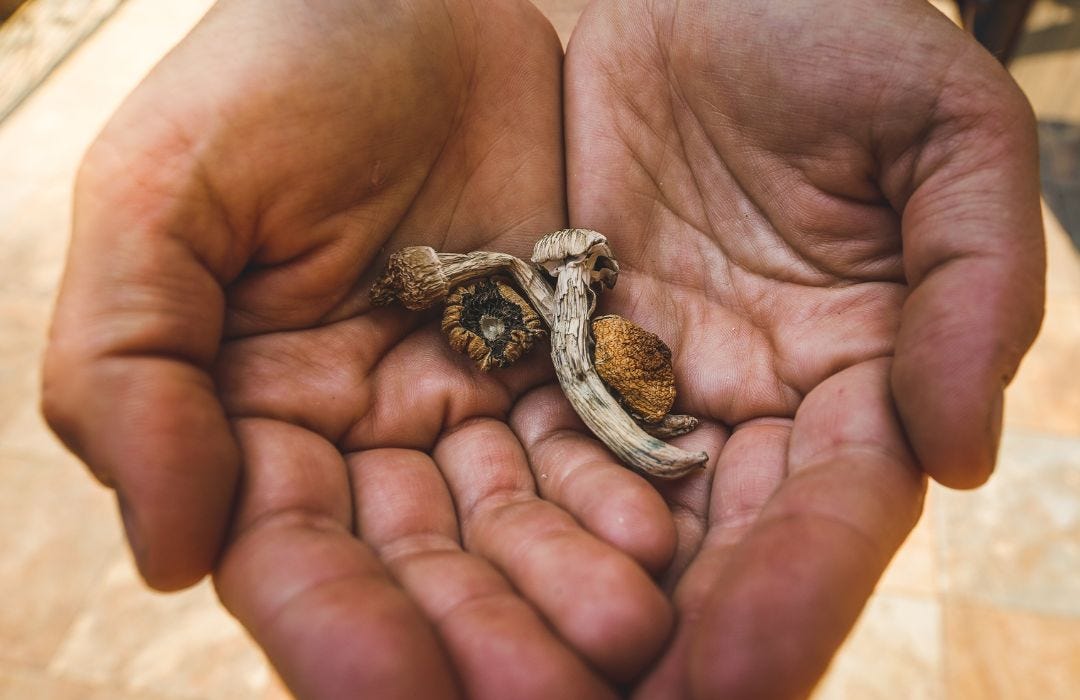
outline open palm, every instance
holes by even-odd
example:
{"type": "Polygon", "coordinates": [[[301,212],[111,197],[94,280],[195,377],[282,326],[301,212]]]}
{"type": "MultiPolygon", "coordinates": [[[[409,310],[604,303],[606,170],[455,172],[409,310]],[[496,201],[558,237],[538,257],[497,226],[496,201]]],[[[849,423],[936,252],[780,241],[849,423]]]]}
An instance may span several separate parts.
{"type": "Polygon", "coordinates": [[[974,486],[992,470],[1000,425],[1002,392],[1041,319],[1043,261],[1031,116],[1019,91],[988,55],[926,3],[784,2],[594,2],[579,21],[567,53],[566,94],[568,204],[571,224],[604,231],[621,255],[622,281],[606,306],[658,331],[672,346],[684,410],[707,420],[707,428],[684,440],[717,456],[713,471],[662,487],[678,526],[678,554],[666,577],[680,619],[675,641],[637,693],[645,697],[785,697],[808,692],[852,624],[883,569],[919,516],[924,485],[922,468],[947,485],[974,486]]]}
{"type": "MultiPolygon", "coordinates": [[[[511,372],[479,375],[466,359],[451,352],[427,318],[369,306],[366,291],[387,251],[419,242],[446,250],[495,249],[527,254],[537,234],[564,225],[558,40],[542,16],[527,3],[428,3],[396,11],[360,3],[279,3],[273,15],[255,3],[223,2],[129,99],[88,157],[78,184],[75,239],[47,365],[46,411],[57,430],[118,493],[141,571],[151,584],[166,590],[190,584],[212,568],[224,604],[248,627],[299,696],[337,698],[364,688],[378,696],[433,697],[462,690],[479,697],[594,696],[635,675],[656,654],[671,628],[670,605],[635,559],[587,532],[565,512],[537,497],[522,446],[502,419],[525,388],[554,379],[542,351],[511,372]]],[[[672,539],[659,497],[649,494],[658,526],[672,539]]],[[[658,570],[666,561],[646,549],[644,563],[658,570]]]]}
{"type": "Polygon", "coordinates": [[[599,1],[584,16],[569,49],[562,106],[559,45],[546,22],[527,3],[462,2],[397,5],[281,0],[270,14],[259,4],[225,0],[132,96],[88,155],[77,191],[75,234],[47,360],[45,410],[55,429],[117,493],[141,572],[157,588],[182,588],[213,568],[219,593],[301,697],[470,695],[500,697],[600,696],[643,676],[640,694],[803,692],[814,682],[919,511],[924,467],[946,483],[975,484],[989,472],[996,443],[994,401],[1038,324],[1041,264],[1028,113],[1006,78],[920,2],[847,17],[866,30],[863,53],[836,50],[849,38],[841,25],[807,29],[818,3],[690,4],[675,11],[599,1]],[[527,253],[536,236],[569,223],[606,233],[625,273],[601,303],[658,333],[673,347],[683,410],[704,419],[701,428],[679,440],[714,455],[708,471],[675,484],[653,484],[621,467],[582,427],[561,397],[542,349],[512,369],[481,376],[439,338],[431,317],[369,307],[365,292],[387,253],[405,245],[527,253]],[[953,79],[967,69],[980,79],[979,100],[962,102],[953,79]],[[680,622],[658,665],[647,671],[673,627],[667,588],[680,622]]]}

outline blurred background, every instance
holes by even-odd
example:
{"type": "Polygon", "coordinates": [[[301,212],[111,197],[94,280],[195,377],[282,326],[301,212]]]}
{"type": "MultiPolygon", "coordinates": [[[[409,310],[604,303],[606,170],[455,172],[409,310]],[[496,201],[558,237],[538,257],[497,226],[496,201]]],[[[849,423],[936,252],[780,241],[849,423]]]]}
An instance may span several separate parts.
{"type": "MultiPolygon", "coordinates": [[[[86,700],[281,699],[290,697],[244,632],[221,608],[207,582],[180,594],[162,595],[145,590],[133,569],[110,492],[97,485],[48,433],[37,411],[40,355],[66,248],[74,173],[82,153],[126,93],[200,19],[211,0],[0,0],[0,113],[0,699],[86,700]]],[[[814,698],[940,698],[1080,698],[1080,4],[1080,0],[961,1],[933,3],[959,22],[963,17],[1001,58],[1012,54],[1011,70],[1037,110],[1050,270],[1044,328],[1009,392],[998,472],[986,488],[964,493],[932,488],[923,518],[896,558],[814,698]]],[[[585,0],[537,1],[566,41],[585,0]]]]}

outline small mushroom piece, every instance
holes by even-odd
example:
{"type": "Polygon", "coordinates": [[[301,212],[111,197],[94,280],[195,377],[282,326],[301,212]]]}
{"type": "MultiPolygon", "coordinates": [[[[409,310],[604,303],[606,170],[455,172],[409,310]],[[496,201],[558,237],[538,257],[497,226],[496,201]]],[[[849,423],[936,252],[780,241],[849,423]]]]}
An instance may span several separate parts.
{"type": "Polygon", "coordinates": [[[558,379],[571,405],[589,428],[626,464],[651,475],[664,478],[677,478],[703,466],[709,457],[703,452],[691,453],[667,444],[645,433],[607,390],[592,362],[589,318],[595,305],[595,292],[591,285],[613,286],[618,269],[604,236],[598,232],[581,229],[568,229],[543,236],[535,245],[532,261],[556,279],[551,328],[552,359],[558,379]]]}
{"type": "Polygon", "coordinates": [[[502,280],[489,278],[454,288],[447,297],[442,322],[442,330],[446,334],[453,349],[467,355],[476,362],[481,371],[508,366],[518,359],[531,348],[535,340],[545,334],[543,322],[525,299],[510,285],[502,280]]]}
{"type": "Polygon", "coordinates": [[[653,437],[670,438],[690,432],[698,426],[698,420],[691,415],[669,414],[676,395],[675,381],[670,349],[659,337],[619,315],[610,314],[592,318],[591,326],[594,343],[593,359],[596,371],[615,397],[630,413],[644,431],[653,437]]]}
{"type": "Polygon", "coordinates": [[[594,367],[601,378],[613,390],[635,417],[639,417],[649,423],[658,423],[667,415],[673,405],[676,393],[670,350],[659,337],[618,315],[603,315],[592,319],[591,328],[594,341],[594,367]]]}

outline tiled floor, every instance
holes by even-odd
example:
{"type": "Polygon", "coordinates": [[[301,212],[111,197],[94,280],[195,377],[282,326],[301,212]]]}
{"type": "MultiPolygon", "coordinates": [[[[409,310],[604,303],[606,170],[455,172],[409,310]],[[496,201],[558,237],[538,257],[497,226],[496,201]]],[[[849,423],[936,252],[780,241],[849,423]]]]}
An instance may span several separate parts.
{"type": "MultiPolygon", "coordinates": [[[[124,7],[0,128],[0,403],[0,699],[93,700],[259,699],[288,697],[237,624],[221,611],[207,584],[169,597],[145,591],[131,568],[109,493],[92,482],[49,436],[37,414],[38,357],[62,260],[70,210],[69,191],[79,155],[117,103],[156,59],[196,21],[210,1],[128,0],[124,7]]],[[[1044,330],[1010,390],[999,472],[987,487],[968,494],[932,489],[925,516],[895,560],[861,620],[817,692],[816,698],[1072,698],[1080,696],[1080,370],[1080,255],[1052,216],[1047,214],[1050,264],[1048,311],[1044,330]]],[[[1039,50],[1022,51],[1013,69],[1043,118],[1080,122],[1080,92],[1063,87],[1080,83],[1080,48],[1053,48],[1069,26],[1080,27],[1080,3],[1069,0],[1041,0],[1032,19],[1039,50]]],[[[547,0],[551,17],[564,36],[573,25],[581,0],[547,0]]]]}

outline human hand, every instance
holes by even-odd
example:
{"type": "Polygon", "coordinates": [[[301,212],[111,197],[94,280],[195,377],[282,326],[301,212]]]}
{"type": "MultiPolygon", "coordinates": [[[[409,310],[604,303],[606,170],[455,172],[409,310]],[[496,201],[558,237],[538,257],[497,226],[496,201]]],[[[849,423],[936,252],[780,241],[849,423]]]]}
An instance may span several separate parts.
{"type": "Polygon", "coordinates": [[[77,184],[74,237],[45,364],[44,410],[51,424],[100,479],[116,489],[139,569],[150,584],[163,590],[188,586],[213,568],[222,602],[243,622],[299,697],[437,697],[461,691],[477,697],[593,697],[642,671],[670,631],[671,607],[644,569],[660,570],[670,556],[675,534],[662,499],[644,481],[622,490],[623,505],[604,499],[605,471],[574,504],[593,536],[562,510],[538,498],[520,443],[502,420],[527,388],[553,380],[542,350],[510,372],[479,376],[466,358],[451,353],[427,319],[366,304],[366,290],[385,252],[421,242],[445,250],[494,249],[525,254],[537,235],[564,225],[560,96],[561,49],[549,26],[530,5],[502,1],[385,3],[222,1],[126,102],[87,156],[77,184]]]}
{"type": "MultiPolygon", "coordinates": [[[[606,233],[624,271],[603,310],[620,312],[670,341],[684,411],[704,418],[702,427],[681,441],[717,457],[710,473],[661,487],[669,501],[679,533],[677,558],[666,576],[680,623],[665,656],[636,690],[639,697],[787,697],[808,694],[854,621],[892,555],[918,518],[924,491],[923,470],[947,486],[974,487],[991,474],[1000,429],[1002,391],[1041,323],[1044,267],[1033,122],[1026,99],[992,58],[924,2],[863,3],[800,1],[652,3],[597,0],[580,19],[567,52],[565,109],[570,223],[606,233]]],[[[628,489],[638,476],[619,470],[560,405],[551,389],[537,389],[516,406],[513,423],[540,473],[541,494],[573,512],[573,485],[585,471],[621,473],[628,489]]]]}

